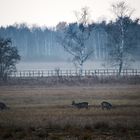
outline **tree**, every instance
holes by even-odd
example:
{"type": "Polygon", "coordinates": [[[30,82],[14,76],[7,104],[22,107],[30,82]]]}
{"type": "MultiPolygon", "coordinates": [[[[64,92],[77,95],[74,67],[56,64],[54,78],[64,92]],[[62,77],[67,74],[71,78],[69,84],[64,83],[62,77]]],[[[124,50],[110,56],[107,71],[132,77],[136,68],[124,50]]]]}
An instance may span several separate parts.
{"type": "Polygon", "coordinates": [[[131,55],[134,50],[137,46],[137,39],[139,32],[138,34],[137,28],[136,30],[139,21],[138,19],[134,20],[131,19],[131,17],[133,10],[130,9],[125,3],[126,2],[118,2],[120,3],[113,4],[112,7],[114,13],[116,17],[116,18],[115,22],[113,22],[109,23],[107,28],[108,38],[108,42],[110,52],[109,53],[109,59],[111,63],[112,66],[117,66],[118,68],[118,74],[120,75],[123,68],[124,68],[129,65],[131,60],[132,60],[132,56],[131,55]]]}
{"type": "Polygon", "coordinates": [[[0,38],[0,80],[7,80],[8,73],[9,75],[11,72],[16,70],[16,66],[15,65],[17,62],[18,61],[20,60],[20,55],[19,57],[18,51],[16,47],[12,46],[12,41],[10,39],[6,39],[0,38]]]}
{"type": "Polygon", "coordinates": [[[63,46],[65,50],[73,56],[73,61],[75,65],[79,67],[81,74],[82,72],[84,62],[86,62],[93,52],[93,50],[90,46],[86,45],[87,42],[90,36],[91,30],[91,26],[88,22],[89,15],[88,13],[88,9],[86,8],[82,8],[81,13],[77,13],[76,15],[77,17],[77,21],[76,23],[72,23],[67,26],[64,31],[63,36],[63,38],[61,35],[61,42],[60,42],[62,46],[63,46]]]}

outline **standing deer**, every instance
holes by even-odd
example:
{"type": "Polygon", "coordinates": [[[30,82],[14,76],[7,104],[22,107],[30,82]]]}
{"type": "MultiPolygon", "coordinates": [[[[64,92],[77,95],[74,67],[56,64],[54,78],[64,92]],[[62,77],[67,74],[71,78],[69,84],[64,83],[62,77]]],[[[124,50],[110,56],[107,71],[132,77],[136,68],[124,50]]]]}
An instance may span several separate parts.
{"type": "Polygon", "coordinates": [[[104,100],[101,104],[102,109],[104,110],[105,109],[110,110],[112,108],[112,104],[109,103],[105,101],[104,100]]]}
{"type": "Polygon", "coordinates": [[[79,109],[84,108],[88,109],[88,102],[75,103],[75,101],[72,101],[72,105],[78,108],[79,109]]]}

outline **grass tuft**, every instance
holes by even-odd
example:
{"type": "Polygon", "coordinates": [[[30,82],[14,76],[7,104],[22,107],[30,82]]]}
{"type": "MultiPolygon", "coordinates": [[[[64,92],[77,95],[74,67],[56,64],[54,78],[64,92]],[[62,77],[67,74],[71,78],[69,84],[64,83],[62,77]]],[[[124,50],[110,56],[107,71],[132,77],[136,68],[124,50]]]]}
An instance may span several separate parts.
{"type": "Polygon", "coordinates": [[[102,130],[106,131],[110,128],[108,123],[106,122],[98,122],[94,125],[94,129],[102,130]]]}

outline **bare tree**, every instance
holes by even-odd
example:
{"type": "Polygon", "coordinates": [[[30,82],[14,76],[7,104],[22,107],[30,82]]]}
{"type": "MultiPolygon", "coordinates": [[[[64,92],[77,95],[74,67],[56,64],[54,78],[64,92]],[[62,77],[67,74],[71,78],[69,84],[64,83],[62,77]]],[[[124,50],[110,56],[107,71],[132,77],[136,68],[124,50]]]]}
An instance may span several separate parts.
{"type": "Polygon", "coordinates": [[[128,65],[128,61],[129,63],[132,59],[130,55],[132,51],[132,48],[136,47],[137,45],[135,41],[137,40],[134,38],[138,37],[133,34],[136,33],[135,27],[137,27],[134,25],[138,24],[138,20],[133,21],[131,18],[131,16],[134,10],[131,9],[126,3],[122,1],[123,2],[119,2],[112,5],[112,10],[115,15],[116,19],[114,23],[112,21],[108,26],[107,31],[109,36],[109,40],[110,52],[110,61],[114,66],[118,66],[119,72],[118,71],[119,75],[120,75],[123,68],[128,65]]]}
{"type": "Polygon", "coordinates": [[[93,50],[90,46],[86,45],[86,43],[88,40],[90,36],[92,26],[87,22],[89,21],[89,17],[88,8],[82,8],[81,11],[76,13],[77,21],[76,23],[72,23],[70,24],[65,28],[63,37],[61,38],[61,42],[60,42],[62,46],[63,46],[65,50],[73,56],[73,62],[78,66],[80,70],[80,74],[82,74],[83,66],[84,63],[86,62],[93,52],[93,50]]]}
{"type": "Polygon", "coordinates": [[[127,17],[131,17],[132,13],[133,15],[134,9],[130,8],[124,1],[119,1],[121,2],[113,3],[112,5],[112,9],[111,9],[113,12],[116,18],[122,18],[127,17]]]}

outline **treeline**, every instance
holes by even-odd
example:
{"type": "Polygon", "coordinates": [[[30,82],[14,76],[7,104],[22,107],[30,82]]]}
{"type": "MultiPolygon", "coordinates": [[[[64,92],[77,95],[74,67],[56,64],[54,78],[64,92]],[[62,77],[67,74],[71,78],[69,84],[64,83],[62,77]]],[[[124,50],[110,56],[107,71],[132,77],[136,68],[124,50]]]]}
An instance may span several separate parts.
{"type": "MultiPolygon", "coordinates": [[[[0,37],[7,38],[11,38],[13,43],[13,45],[17,47],[21,56],[22,60],[33,60],[31,61],[38,60],[52,61],[61,60],[66,60],[71,59],[71,55],[67,52],[64,49],[60,42],[59,37],[64,35],[63,34],[63,30],[65,30],[65,28],[69,28],[70,24],[68,24],[65,22],[60,22],[56,27],[49,29],[51,28],[43,27],[45,28],[35,26],[31,27],[29,27],[25,24],[17,24],[5,27],[0,27],[0,37]]],[[[103,60],[107,59],[110,47],[110,38],[108,34],[108,30],[109,32],[111,31],[112,33],[117,35],[117,31],[115,27],[117,21],[113,22],[114,21],[110,21],[108,24],[106,21],[103,21],[99,23],[94,23],[90,24],[92,30],[89,38],[86,44],[94,49],[94,52],[90,59],[99,60],[103,59],[103,60]]],[[[130,26],[128,33],[129,34],[131,34],[131,38],[127,39],[131,39],[133,43],[137,42],[137,48],[131,50],[133,53],[135,59],[140,59],[140,54],[139,56],[140,48],[140,27],[139,20],[137,19],[133,20],[127,17],[126,22],[126,26],[130,26]],[[136,32],[132,32],[135,27],[136,32]]]]}

